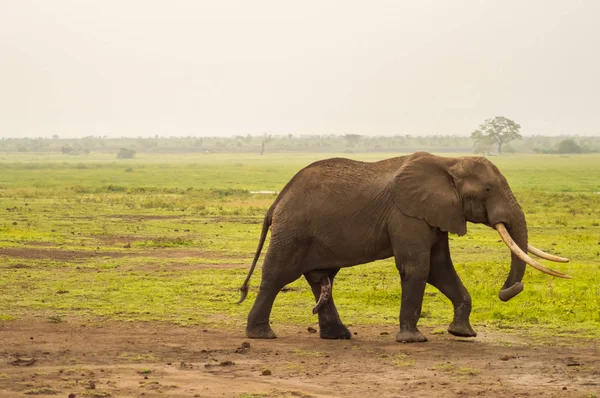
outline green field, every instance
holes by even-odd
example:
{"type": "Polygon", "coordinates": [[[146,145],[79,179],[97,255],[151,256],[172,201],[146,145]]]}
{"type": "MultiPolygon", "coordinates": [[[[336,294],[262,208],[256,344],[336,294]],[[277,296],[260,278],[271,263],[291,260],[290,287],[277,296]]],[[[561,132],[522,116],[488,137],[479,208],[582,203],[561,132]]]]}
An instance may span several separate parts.
{"type": "MultiPolygon", "coordinates": [[[[266,190],[278,191],[301,168],[315,160],[336,154],[185,154],[169,155],[143,154],[133,159],[115,161],[114,154],[93,153],[83,156],[28,154],[0,154],[0,213],[0,322],[36,316],[55,322],[95,323],[107,319],[130,321],[161,320],[181,324],[242,330],[260,279],[260,270],[252,278],[249,298],[241,305],[234,304],[256,248],[264,214],[276,196],[250,192],[266,190]]],[[[472,323],[476,330],[485,327],[526,330],[532,333],[600,338],[600,155],[510,155],[490,158],[507,177],[528,219],[530,241],[541,249],[571,258],[571,263],[546,265],[574,276],[571,280],[556,279],[528,268],[524,292],[505,304],[496,297],[509,269],[509,252],[492,229],[472,224],[466,237],[452,237],[451,247],[456,268],[473,298],[472,323]]],[[[335,297],[342,320],[348,324],[397,324],[400,299],[399,277],[391,259],[342,270],[336,280],[335,297]]],[[[310,313],[314,299],[303,278],[289,286],[277,299],[273,312],[274,330],[280,324],[314,325],[318,318],[310,313]]],[[[452,317],[451,303],[435,289],[428,286],[420,324],[445,329],[452,317]]],[[[387,158],[390,154],[345,155],[366,161],[387,158]]]]}

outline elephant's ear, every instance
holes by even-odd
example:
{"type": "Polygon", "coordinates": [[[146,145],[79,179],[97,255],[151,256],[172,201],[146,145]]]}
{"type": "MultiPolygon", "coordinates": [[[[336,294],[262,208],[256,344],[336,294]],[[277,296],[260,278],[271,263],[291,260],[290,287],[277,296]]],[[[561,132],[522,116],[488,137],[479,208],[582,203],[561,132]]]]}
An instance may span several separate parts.
{"type": "Polygon", "coordinates": [[[399,209],[406,215],[425,220],[429,225],[437,227],[444,231],[455,233],[461,236],[467,233],[466,222],[463,211],[461,201],[454,183],[454,177],[448,167],[438,157],[430,155],[419,157],[409,161],[398,170],[392,182],[391,188],[393,200],[399,209]]]}

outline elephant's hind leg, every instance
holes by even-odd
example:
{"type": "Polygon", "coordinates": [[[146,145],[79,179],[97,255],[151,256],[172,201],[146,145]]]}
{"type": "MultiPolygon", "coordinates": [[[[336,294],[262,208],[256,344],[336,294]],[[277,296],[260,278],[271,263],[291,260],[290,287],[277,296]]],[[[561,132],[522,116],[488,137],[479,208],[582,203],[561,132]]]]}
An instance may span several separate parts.
{"type": "Polygon", "coordinates": [[[275,299],[278,294],[284,286],[300,278],[302,274],[301,269],[301,263],[303,259],[305,251],[301,248],[294,248],[294,250],[288,250],[276,249],[276,245],[272,245],[269,249],[264,262],[261,282],[258,294],[251,310],[248,316],[248,320],[246,328],[246,335],[250,338],[261,338],[266,339],[277,338],[270,326],[270,316],[275,299]]]}
{"type": "Polygon", "coordinates": [[[277,337],[271,328],[269,323],[270,315],[274,301],[278,292],[267,286],[265,286],[261,283],[258,294],[248,317],[248,322],[246,328],[246,337],[253,338],[271,339],[277,337]]]}
{"type": "Polygon", "coordinates": [[[326,302],[322,304],[318,310],[319,327],[320,331],[320,337],[324,339],[351,339],[351,333],[341,321],[333,300],[332,292],[334,277],[340,269],[322,270],[310,271],[304,275],[311,287],[317,304],[321,298],[323,285],[321,282],[324,278],[328,279],[330,284],[329,297],[326,302]]]}
{"type": "Polygon", "coordinates": [[[453,265],[450,254],[447,235],[440,239],[432,249],[430,270],[428,282],[439,290],[452,302],[454,309],[454,316],[453,321],[448,328],[448,332],[456,336],[465,337],[476,337],[477,334],[470,325],[469,318],[471,311],[471,299],[470,295],[457,274],[453,265]]]}

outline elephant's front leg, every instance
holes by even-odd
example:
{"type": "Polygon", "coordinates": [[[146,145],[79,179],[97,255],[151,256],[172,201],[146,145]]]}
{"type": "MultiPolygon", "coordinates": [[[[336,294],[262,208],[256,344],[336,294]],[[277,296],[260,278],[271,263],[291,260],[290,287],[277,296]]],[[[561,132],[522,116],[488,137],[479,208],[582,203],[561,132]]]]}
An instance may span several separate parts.
{"type": "Polygon", "coordinates": [[[396,255],[396,265],[400,273],[401,280],[402,294],[400,314],[400,330],[396,336],[396,341],[401,342],[424,342],[428,339],[417,329],[417,324],[420,317],[424,292],[429,273],[430,261],[429,251],[408,255],[396,255]]]}
{"type": "Polygon", "coordinates": [[[470,295],[457,274],[451,260],[447,232],[433,247],[431,253],[431,261],[430,272],[428,282],[439,290],[452,302],[454,309],[454,316],[453,321],[448,328],[448,332],[456,336],[465,337],[475,337],[477,334],[470,325],[469,318],[471,311],[471,299],[470,295]]]}

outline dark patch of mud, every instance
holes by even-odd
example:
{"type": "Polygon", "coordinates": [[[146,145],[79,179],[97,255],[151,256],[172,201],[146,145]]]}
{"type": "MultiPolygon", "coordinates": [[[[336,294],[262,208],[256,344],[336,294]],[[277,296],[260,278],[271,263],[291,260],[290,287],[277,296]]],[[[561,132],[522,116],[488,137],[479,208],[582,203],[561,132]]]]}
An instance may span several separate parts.
{"type": "Polygon", "coordinates": [[[211,223],[228,223],[249,224],[263,224],[263,217],[241,217],[229,216],[227,217],[205,217],[200,220],[206,224],[211,223]]]}
{"type": "Polygon", "coordinates": [[[0,248],[0,256],[2,256],[34,260],[47,259],[68,261],[71,260],[85,259],[97,257],[108,257],[115,258],[127,256],[127,253],[110,251],[85,251],[69,250],[51,249],[29,248],[0,248]]]}
{"type": "Polygon", "coordinates": [[[216,258],[244,259],[244,257],[237,255],[228,255],[216,252],[211,252],[199,249],[187,249],[171,248],[167,249],[159,248],[147,250],[137,250],[107,251],[48,249],[21,247],[19,248],[0,248],[0,256],[33,260],[40,260],[44,259],[64,261],[73,261],[94,258],[108,257],[112,258],[133,257],[145,257],[171,259],[182,259],[190,257],[211,259],[216,258]]]}
{"type": "Polygon", "coordinates": [[[135,214],[137,215],[103,215],[104,218],[112,218],[121,219],[125,221],[141,221],[162,220],[169,220],[180,219],[188,217],[187,215],[141,215],[135,214]]]}
{"type": "Polygon", "coordinates": [[[146,236],[126,235],[119,235],[121,236],[113,235],[94,235],[90,237],[101,241],[103,245],[112,246],[124,246],[128,244],[131,245],[132,243],[149,240],[150,238],[146,236]]]}

